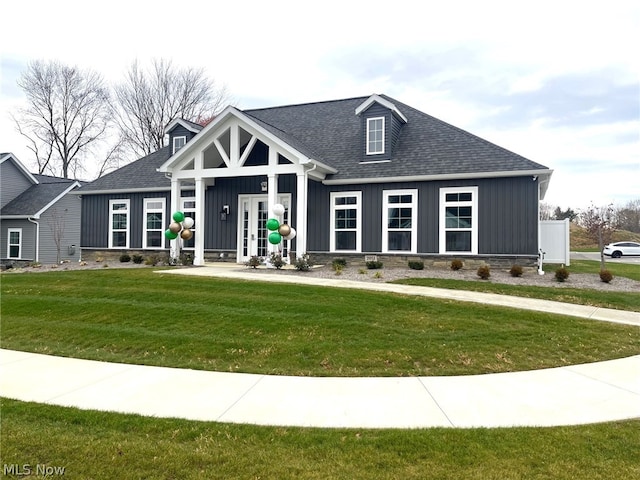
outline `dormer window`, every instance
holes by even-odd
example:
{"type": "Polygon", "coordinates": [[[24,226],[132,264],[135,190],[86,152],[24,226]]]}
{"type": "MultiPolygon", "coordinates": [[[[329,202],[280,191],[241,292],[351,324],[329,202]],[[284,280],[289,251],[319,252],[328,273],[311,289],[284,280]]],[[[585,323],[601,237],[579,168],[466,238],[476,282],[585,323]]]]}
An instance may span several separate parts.
{"type": "Polygon", "coordinates": [[[177,137],[173,137],[173,145],[172,154],[174,154],[186,144],[186,136],[175,136],[177,137]]]}
{"type": "Polygon", "coordinates": [[[384,146],[385,128],[385,117],[376,117],[367,119],[367,124],[366,143],[367,147],[366,151],[367,155],[384,154],[385,150],[384,146]]]}

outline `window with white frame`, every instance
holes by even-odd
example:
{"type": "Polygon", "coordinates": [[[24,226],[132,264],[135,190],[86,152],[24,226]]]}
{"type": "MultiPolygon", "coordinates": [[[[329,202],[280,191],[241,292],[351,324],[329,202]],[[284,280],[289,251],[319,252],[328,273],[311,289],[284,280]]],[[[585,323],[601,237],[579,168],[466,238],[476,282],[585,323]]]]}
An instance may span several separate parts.
{"type": "Polygon", "coordinates": [[[196,202],[195,197],[183,197],[181,200],[181,206],[180,210],[184,213],[185,217],[191,217],[194,221],[193,225],[190,229],[194,235],[188,240],[182,240],[182,248],[189,249],[194,249],[195,245],[196,226],[195,222],[196,202]]]}
{"type": "Polygon", "coordinates": [[[109,248],[129,248],[129,210],[130,202],[127,198],[120,200],[110,200],[109,203],[110,216],[109,233],[109,248]]]}
{"type": "Polygon", "coordinates": [[[331,227],[330,250],[334,251],[357,252],[361,252],[361,243],[362,193],[358,191],[356,192],[333,192],[330,194],[331,210],[330,214],[331,216],[330,222],[331,227]]]}
{"type": "Polygon", "coordinates": [[[417,250],[417,227],[418,193],[417,189],[408,189],[404,190],[391,190],[383,192],[383,227],[382,248],[383,252],[402,252],[415,253],[417,250]]]}
{"type": "Polygon", "coordinates": [[[144,199],[144,219],[143,242],[143,248],[164,248],[164,234],[165,198],[151,198],[149,199],[144,199]]]}
{"type": "Polygon", "coordinates": [[[440,188],[440,230],[439,235],[440,253],[457,253],[478,254],[477,242],[478,236],[478,216],[477,205],[478,187],[453,187],[453,188],[440,188]]]}
{"type": "Polygon", "coordinates": [[[367,155],[380,154],[384,153],[385,117],[367,118],[366,147],[366,151],[367,155]]]}
{"type": "Polygon", "coordinates": [[[9,228],[8,231],[7,257],[11,259],[18,259],[22,258],[22,228],[9,228]]]}
{"type": "Polygon", "coordinates": [[[173,145],[172,154],[174,154],[183,147],[186,143],[186,136],[175,136],[177,137],[173,137],[173,145]]]}

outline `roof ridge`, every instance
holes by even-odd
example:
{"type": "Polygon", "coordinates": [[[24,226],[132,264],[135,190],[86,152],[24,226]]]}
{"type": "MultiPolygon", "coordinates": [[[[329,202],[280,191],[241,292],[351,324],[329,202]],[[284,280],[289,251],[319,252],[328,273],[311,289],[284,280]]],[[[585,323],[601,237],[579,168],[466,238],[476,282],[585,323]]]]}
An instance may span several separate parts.
{"type": "Polygon", "coordinates": [[[298,103],[268,107],[256,108],[242,110],[244,113],[251,112],[269,110],[273,110],[277,109],[286,108],[306,106],[313,105],[325,104],[365,99],[369,98],[371,95],[366,96],[360,96],[340,99],[309,102],[298,103]]]}

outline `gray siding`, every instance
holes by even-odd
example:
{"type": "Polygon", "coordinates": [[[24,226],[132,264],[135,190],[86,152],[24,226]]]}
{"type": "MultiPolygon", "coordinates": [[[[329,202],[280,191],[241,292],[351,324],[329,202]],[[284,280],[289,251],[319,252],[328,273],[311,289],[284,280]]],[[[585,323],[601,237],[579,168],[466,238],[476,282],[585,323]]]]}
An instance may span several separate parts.
{"type": "Polygon", "coordinates": [[[32,184],[20,169],[15,164],[12,160],[5,160],[0,166],[0,178],[2,182],[0,190],[0,209],[8,203],[29,188],[32,184]]]}
{"type": "Polygon", "coordinates": [[[40,220],[40,250],[39,261],[44,264],[56,263],[57,257],[57,246],[54,240],[54,231],[61,229],[63,235],[60,244],[60,261],[77,261],[80,259],[81,201],[76,193],[71,193],[66,195],[53,206],[43,213],[40,220]],[[75,245],[75,252],[70,254],[69,247],[75,245]]]}
{"type": "Polygon", "coordinates": [[[21,260],[36,261],[36,225],[26,220],[9,219],[0,221],[0,257],[3,259],[7,259],[8,255],[7,246],[8,248],[8,229],[18,228],[22,228],[22,243],[21,260]]]}
{"type": "Polygon", "coordinates": [[[363,207],[362,246],[363,252],[381,252],[382,240],[382,199],[384,190],[418,189],[418,244],[417,249],[419,254],[438,254],[439,247],[440,187],[478,186],[478,253],[482,255],[537,255],[537,183],[529,177],[431,182],[415,182],[328,186],[312,181],[309,187],[309,230],[308,251],[328,251],[330,240],[330,192],[347,191],[361,191],[363,207]]]}

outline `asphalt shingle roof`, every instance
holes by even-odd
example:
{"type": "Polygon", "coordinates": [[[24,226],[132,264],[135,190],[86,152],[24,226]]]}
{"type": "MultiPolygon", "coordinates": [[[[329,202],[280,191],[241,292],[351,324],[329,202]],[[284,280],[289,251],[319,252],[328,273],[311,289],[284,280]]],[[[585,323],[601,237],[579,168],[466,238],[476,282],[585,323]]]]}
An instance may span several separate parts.
{"type": "Polygon", "coordinates": [[[60,178],[34,174],[39,183],[32,186],[5,205],[0,212],[1,216],[32,216],[39,212],[56,198],[63,193],[76,181],[74,180],[60,178]]]}
{"type": "MultiPolygon", "coordinates": [[[[362,121],[354,112],[369,96],[338,100],[249,110],[242,111],[271,133],[310,158],[335,168],[337,173],[327,176],[328,180],[375,179],[390,177],[401,177],[538,170],[546,170],[546,167],[424,113],[385,95],[379,96],[394,104],[409,121],[403,125],[390,162],[382,163],[360,163],[363,159],[361,135],[362,121]]],[[[85,186],[80,190],[89,191],[131,190],[150,188],[168,188],[171,182],[163,174],[156,171],[170,156],[170,147],[164,148],[121,168],[85,186]]]]}

